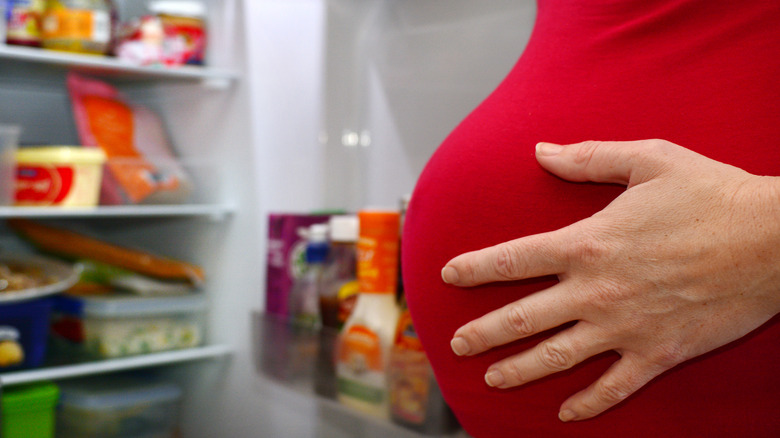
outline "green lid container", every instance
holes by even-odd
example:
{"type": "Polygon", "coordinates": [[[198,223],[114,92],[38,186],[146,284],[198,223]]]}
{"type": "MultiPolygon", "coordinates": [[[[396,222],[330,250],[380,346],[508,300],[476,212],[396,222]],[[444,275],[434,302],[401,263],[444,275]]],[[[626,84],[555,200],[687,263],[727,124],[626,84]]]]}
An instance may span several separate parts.
{"type": "Polygon", "coordinates": [[[54,436],[54,429],[55,407],[58,400],[59,390],[55,383],[46,382],[26,385],[14,386],[2,389],[2,407],[0,423],[2,430],[1,437],[6,438],[27,438],[32,437],[49,438],[54,436]]]}

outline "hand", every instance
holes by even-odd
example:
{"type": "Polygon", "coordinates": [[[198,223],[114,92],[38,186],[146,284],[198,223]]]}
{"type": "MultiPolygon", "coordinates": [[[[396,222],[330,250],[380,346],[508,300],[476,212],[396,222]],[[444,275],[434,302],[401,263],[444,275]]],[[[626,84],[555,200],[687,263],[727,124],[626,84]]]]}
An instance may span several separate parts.
{"type": "Polygon", "coordinates": [[[466,287],[490,282],[516,280],[554,274],[561,280],[554,286],[528,296],[462,326],[455,332],[451,345],[457,355],[472,355],[576,320],[572,326],[549,337],[532,348],[491,365],[484,376],[488,385],[500,388],[514,387],[571,367],[596,354],[614,349],[621,357],[599,379],[564,402],[558,416],[563,421],[588,419],[621,402],[655,377],[678,364],[737,339],[763,324],[780,311],[780,178],[756,176],[665,141],[647,140],[634,142],[586,142],[565,147],[541,142],[537,147],[537,160],[546,170],[571,181],[593,181],[627,185],[627,190],[601,211],[591,217],[555,231],[533,235],[455,257],[441,270],[444,282],[466,287]]]}

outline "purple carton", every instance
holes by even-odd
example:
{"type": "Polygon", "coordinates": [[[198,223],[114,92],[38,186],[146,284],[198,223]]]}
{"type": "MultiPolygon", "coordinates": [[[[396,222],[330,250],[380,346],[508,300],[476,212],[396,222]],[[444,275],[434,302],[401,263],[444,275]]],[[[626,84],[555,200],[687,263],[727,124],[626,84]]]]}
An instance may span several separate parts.
{"type": "Polygon", "coordinates": [[[284,213],[271,213],[269,216],[266,289],[266,312],[283,316],[288,316],[288,295],[293,284],[303,273],[305,269],[305,248],[306,242],[299,231],[308,227],[313,224],[325,223],[329,220],[330,215],[284,213]]]}

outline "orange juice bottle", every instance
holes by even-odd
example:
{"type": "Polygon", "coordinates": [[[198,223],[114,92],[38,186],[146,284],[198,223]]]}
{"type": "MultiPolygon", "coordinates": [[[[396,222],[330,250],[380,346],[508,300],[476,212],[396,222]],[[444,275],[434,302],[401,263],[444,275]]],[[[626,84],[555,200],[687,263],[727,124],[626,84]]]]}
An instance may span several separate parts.
{"type": "Polygon", "coordinates": [[[400,213],[396,211],[374,210],[359,211],[359,227],[357,273],[359,288],[359,294],[354,310],[345,324],[340,335],[336,361],[338,399],[346,405],[381,418],[389,418],[389,402],[387,376],[389,357],[399,313],[395,295],[397,282],[400,213]]]}

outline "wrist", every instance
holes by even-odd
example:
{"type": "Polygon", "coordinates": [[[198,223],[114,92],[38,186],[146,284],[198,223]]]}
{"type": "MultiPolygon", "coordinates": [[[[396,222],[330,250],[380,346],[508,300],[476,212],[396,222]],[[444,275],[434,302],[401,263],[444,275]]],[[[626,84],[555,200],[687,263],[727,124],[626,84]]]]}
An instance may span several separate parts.
{"type": "Polygon", "coordinates": [[[767,211],[763,214],[766,220],[762,221],[764,225],[769,227],[768,233],[769,242],[774,251],[770,252],[770,269],[774,269],[774,290],[771,298],[775,314],[780,313],[780,177],[776,176],[762,176],[761,186],[766,190],[765,198],[767,211]]]}

